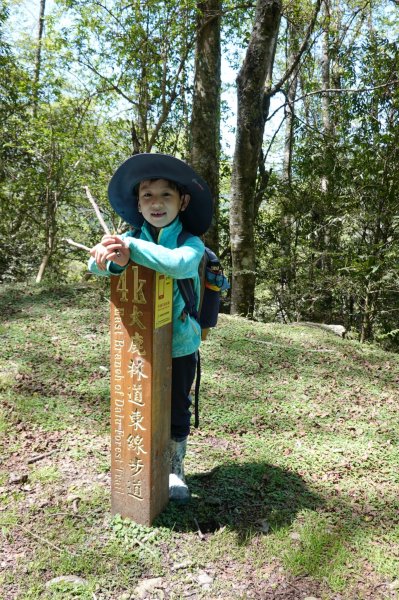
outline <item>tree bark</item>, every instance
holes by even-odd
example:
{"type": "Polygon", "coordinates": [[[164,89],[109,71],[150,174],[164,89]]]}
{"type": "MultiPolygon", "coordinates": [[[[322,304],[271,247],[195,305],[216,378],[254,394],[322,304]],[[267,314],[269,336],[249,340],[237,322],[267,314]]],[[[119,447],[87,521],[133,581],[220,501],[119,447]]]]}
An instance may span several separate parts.
{"type": "Polygon", "coordinates": [[[220,106],[221,84],[221,48],[220,44],[221,0],[204,0],[197,3],[198,12],[197,23],[195,63],[194,91],[191,124],[191,151],[190,160],[191,164],[208,183],[214,200],[214,216],[211,228],[205,236],[205,242],[218,254],[219,178],[220,148],[220,106]]]}
{"type": "Polygon", "coordinates": [[[38,26],[38,32],[36,52],[35,61],[34,84],[34,91],[33,112],[34,116],[36,116],[38,104],[39,92],[40,79],[41,63],[41,55],[43,34],[44,24],[45,10],[46,0],[40,0],[40,8],[38,26]]]}
{"type": "MultiPolygon", "coordinates": [[[[281,221],[280,248],[281,264],[280,275],[281,297],[281,310],[285,319],[287,316],[287,312],[290,302],[291,283],[294,278],[294,263],[292,260],[292,248],[293,216],[290,209],[285,204],[284,199],[281,208],[281,221]]],[[[287,91],[285,113],[285,128],[284,149],[283,172],[283,179],[289,194],[292,186],[292,162],[294,138],[295,101],[298,84],[298,73],[296,69],[291,75],[287,81],[287,91]]],[[[288,49],[287,64],[290,65],[293,61],[299,49],[299,36],[292,23],[289,23],[287,32],[288,40],[288,49]]]]}
{"type": "MultiPolygon", "coordinates": [[[[333,194],[331,173],[334,156],[334,133],[335,129],[332,112],[331,94],[327,90],[331,90],[332,59],[331,55],[335,35],[332,27],[333,13],[331,0],[324,0],[323,4],[324,14],[324,30],[322,40],[321,73],[321,87],[324,92],[321,97],[321,115],[323,127],[324,140],[323,147],[324,163],[320,181],[320,195],[319,204],[314,209],[315,248],[317,253],[316,266],[318,271],[326,275],[332,271],[331,252],[333,246],[332,229],[327,220],[331,213],[331,198],[333,194]]],[[[329,286],[324,288],[321,298],[316,307],[316,312],[313,316],[317,321],[322,317],[325,321],[330,322],[333,305],[332,291],[329,286]]]]}
{"type": "MultiPolygon", "coordinates": [[[[327,90],[331,88],[331,72],[330,49],[330,21],[331,17],[330,0],[325,0],[324,5],[326,25],[325,30],[323,34],[322,45],[321,74],[322,72],[322,89],[327,90]]],[[[323,129],[325,136],[327,146],[331,145],[332,125],[330,100],[330,96],[328,92],[324,92],[322,95],[322,115],[323,129]]],[[[325,173],[321,179],[321,189],[323,193],[327,193],[329,190],[329,176],[325,173]]]]}
{"type": "Polygon", "coordinates": [[[237,119],[237,131],[232,174],[232,197],[230,215],[230,234],[233,272],[232,283],[231,313],[253,317],[256,273],[254,239],[255,191],[257,172],[262,145],[264,129],[269,106],[269,99],[265,94],[265,87],[270,88],[269,78],[273,67],[277,34],[279,28],[281,13],[281,0],[257,0],[255,20],[245,58],[237,78],[237,98],[238,102],[237,119]]]}
{"type": "MultiPolygon", "coordinates": [[[[283,164],[283,176],[285,183],[289,186],[291,186],[292,180],[292,159],[294,138],[293,127],[294,129],[295,106],[295,100],[297,91],[298,77],[297,70],[290,77],[287,82],[287,101],[285,109],[285,117],[286,115],[285,126],[284,157],[283,164]]],[[[292,62],[294,55],[297,53],[299,44],[298,35],[295,31],[292,24],[288,24],[288,41],[289,45],[288,64],[292,62]]]]}

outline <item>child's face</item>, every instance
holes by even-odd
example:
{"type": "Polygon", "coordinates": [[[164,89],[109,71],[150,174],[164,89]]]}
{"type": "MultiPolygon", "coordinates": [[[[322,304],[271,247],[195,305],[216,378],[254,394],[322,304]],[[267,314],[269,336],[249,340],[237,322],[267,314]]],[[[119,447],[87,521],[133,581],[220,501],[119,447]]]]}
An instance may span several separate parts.
{"type": "Polygon", "coordinates": [[[173,189],[167,181],[163,179],[159,179],[154,181],[145,180],[140,183],[138,197],[138,210],[143,216],[145,220],[158,229],[166,226],[172,222],[181,211],[185,210],[188,204],[190,197],[187,195],[181,195],[177,190],[173,189]]]}

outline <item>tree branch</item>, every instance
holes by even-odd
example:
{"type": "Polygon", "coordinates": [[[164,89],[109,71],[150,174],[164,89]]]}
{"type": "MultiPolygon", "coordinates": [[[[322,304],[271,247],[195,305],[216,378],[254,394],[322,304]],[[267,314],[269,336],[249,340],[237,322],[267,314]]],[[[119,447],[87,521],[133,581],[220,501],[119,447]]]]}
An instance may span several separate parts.
{"type": "MultiPolygon", "coordinates": [[[[331,88],[323,90],[317,90],[313,92],[306,93],[299,97],[294,99],[291,103],[295,103],[311,96],[319,95],[329,93],[368,93],[380,89],[394,85],[398,84],[399,80],[393,80],[373,87],[355,88],[331,88]]],[[[282,104],[277,108],[274,111],[268,118],[268,121],[272,119],[276,114],[288,104],[288,100],[283,104],[282,104]]],[[[283,90],[279,90],[280,93],[284,93],[283,90]]]]}
{"type": "Polygon", "coordinates": [[[295,99],[295,103],[296,102],[310,96],[321,94],[332,93],[366,93],[394,85],[399,83],[399,80],[393,80],[373,87],[355,88],[331,88],[323,90],[319,90],[305,94],[295,99]]]}
{"type": "Polygon", "coordinates": [[[317,0],[316,5],[312,19],[310,23],[303,42],[298,52],[294,57],[291,64],[283,76],[277,84],[270,90],[265,92],[266,95],[271,97],[277,93],[292,74],[297,67],[304,53],[307,48],[310,36],[313,32],[317,17],[319,13],[323,0],[317,0]]]}
{"type": "Polygon", "coordinates": [[[119,86],[115,84],[106,77],[99,72],[93,65],[80,59],[78,62],[89,69],[103,81],[104,81],[117,93],[133,106],[138,107],[138,103],[134,101],[131,97],[127,96],[120,88],[119,86]]]}
{"type": "Polygon", "coordinates": [[[190,43],[187,44],[186,50],[180,61],[174,80],[172,89],[170,93],[169,100],[163,105],[162,112],[156,125],[152,133],[148,143],[147,152],[149,152],[155,142],[157,136],[162,126],[168,117],[172,105],[177,96],[177,87],[179,80],[180,75],[186,62],[190,49],[194,46],[195,38],[193,38],[190,43]]]}

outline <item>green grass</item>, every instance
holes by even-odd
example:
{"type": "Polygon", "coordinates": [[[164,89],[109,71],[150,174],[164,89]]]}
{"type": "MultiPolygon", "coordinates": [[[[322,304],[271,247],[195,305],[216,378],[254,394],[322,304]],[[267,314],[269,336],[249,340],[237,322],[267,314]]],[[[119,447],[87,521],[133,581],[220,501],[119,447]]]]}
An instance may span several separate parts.
{"type": "Polygon", "coordinates": [[[43,484],[49,484],[53,483],[57,481],[62,477],[57,467],[53,466],[44,466],[46,467],[37,468],[31,472],[30,477],[30,481],[33,483],[39,482],[43,484]]]}
{"type": "Polygon", "coordinates": [[[199,598],[244,599],[296,593],[298,597],[351,600],[397,598],[399,574],[399,357],[373,346],[342,339],[317,328],[257,323],[225,315],[202,347],[202,380],[199,429],[192,432],[185,469],[193,500],[186,508],[169,504],[150,529],[110,516],[109,463],[109,355],[107,290],[96,284],[63,287],[7,285],[0,292],[3,343],[0,347],[0,528],[4,549],[0,574],[0,588],[6,600],[44,598],[133,598],[140,579],[161,577],[165,597],[180,599],[194,593],[199,598]],[[55,577],[74,575],[85,581],[79,584],[64,580],[45,587],[55,577]],[[19,484],[9,482],[11,474],[26,473],[28,480],[19,484]],[[209,588],[202,586],[198,578],[205,571],[213,580],[209,588]],[[30,458],[42,455],[42,461],[28,463],[30,458]]]}
{"type": "Polygon", "coordinates": [[[290,537],[298,543],[290,544],[284,553],[284,565],[296,575],[304,575],[308,574],[326,581],[333,590],[342,590],[348,577],[346,566],[350,558],[350,553],[346,545],[346,537],[345,532],[331,526],[325,518],[313,513],[309,513],[304,516],[304,521],[298,529],[297,537],[290,537]]]}

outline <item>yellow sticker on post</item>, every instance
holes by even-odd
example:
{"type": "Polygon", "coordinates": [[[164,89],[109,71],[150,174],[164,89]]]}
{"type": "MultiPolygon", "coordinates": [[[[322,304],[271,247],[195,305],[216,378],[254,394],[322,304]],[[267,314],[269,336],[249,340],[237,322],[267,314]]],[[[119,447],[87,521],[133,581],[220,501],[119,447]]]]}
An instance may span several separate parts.
{"type": "Polygon", "coordinates": [[[172,321],[173,284],[173,279],[160,273],[156,272],[155,308],[154,328],[156,329],[168,324],[172,321]]]}

